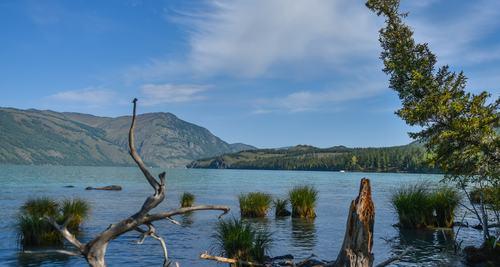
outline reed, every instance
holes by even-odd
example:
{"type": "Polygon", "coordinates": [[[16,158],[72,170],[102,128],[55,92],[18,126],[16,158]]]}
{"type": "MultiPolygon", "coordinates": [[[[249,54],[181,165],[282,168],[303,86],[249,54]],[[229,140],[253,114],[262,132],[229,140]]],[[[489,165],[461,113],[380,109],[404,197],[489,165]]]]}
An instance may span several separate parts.
{"type": "Polygon", "coordinates": [[[60,221],[64,222],[69,218],[68,229],[71,231],[79,231],[79,228],[83,221],[88,218],[89,213],[90,209],[90,205],[83,199],[76,198],[74,199],[67,199],[62,202],[61,209],[62,215],[60,221]]]}
{"type": "Polygon", "coordinates": [[[265,217],[270,207],[272,200],[271,195],[265,193],[259,192],[250,192],[252,193],[242,194],[239,197],[239,203],[240,207],[241,217],[265,217]]]}
{"type": "Polygon", "coordinates": [[[195,199],[195,195],[194,194],[187,192],[185,192],[181,195],[180,200],[180,204],[182,208],[187,207],[192,207],[194,204],[195,199]]]}
{"type": "Polygon", "coordinates": [[[297,186],[293,188],[293,189],[289,191],[289,196],[290,202],[292,206],[292,216],[298,218],[315,218],[316,216],[315,210],[316,204],[318,197],[318,192],[313,186],[307,185],[297,186]]]}
{"type": "Polygon", "coordinates": [[[53,217],[57,222],[62,223],[69,219],[68,228],[71,232],[76,233],[79,229],[80,224],[88,217],[89,205],[86,201],[80,199],[66,200],[59,203],[53,199],[46,197],[39,197],[41,198],[30,199],[26,201],[24,205],[20,209],[20,213],[17,220],[17,228],[18,242],[22,247],[47,246],[59,246],[63,245],[63,239],[59,232],[47,221],[45,217],[53,217]]]}
{"type": "Polygon", "coordinates": [[[290,212],[287,208],[289,204],[289,200],[287,199],[282,199],[278,198],[273,201],[273,202],[275,210],[275,216],[277,217],[281,217],[290,216],[291,214],[290,212]]]}
{"type": "Polygon", "coordinates": [[[445,227],[449,228],[453,227],[455,211],[459,204],[461,199],[458,191],[454,188],[446,186],[443,186],[436,189],[432,194],[432,203],[436,217],[436,225],[439,227],[445,227]]]}
{"type": "Polygon", "coordinates": [[[265,230],[256,231],[249,223],[242,222],[242,220],[233,218],[219,221],[216,227],[216,232],[214,236],[216,241],[216,245],[220,251],[221,254],[226,257],[244,261],[248,261],[260,263],[264,262],[265,256],[269,250],[272,242],[271,234],[265,230]]]}
{"type": "Polygon", "coordinates": [[[431,194],[429,190],[429,184],[425,182],[422,182],[410,185],[403,185],[393,192],[391,198],[391,203],[397,214],[399,219],[399,227],[404,228],[411,229],[426,228],[434,225],[433,208],[433,202],[431,194]]]}

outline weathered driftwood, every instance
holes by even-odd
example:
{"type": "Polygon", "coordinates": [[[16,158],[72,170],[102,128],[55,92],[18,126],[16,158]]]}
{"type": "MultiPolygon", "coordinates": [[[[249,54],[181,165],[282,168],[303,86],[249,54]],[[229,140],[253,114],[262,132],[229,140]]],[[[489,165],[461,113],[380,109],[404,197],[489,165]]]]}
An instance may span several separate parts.
{"type": "Polygon", "coordinates": [[[166,185],[165,184],[165,172],[159,174],[158,179],[153,177],[137,152],[134,143],[134,130],[136,119],[136,105],[137,99],[133,99],[133,115],[128,137],[130,154],[133,159],[140,169],[148,182],[154,190],[153,194],[146,199],[139,211],[127,218],[115,224],[111,224],[108,228],[99,234],[93,239],[87,243],[81,243],[72,233],[67,230],[67,221],[61,225],[56,222],[54,218],[47,218],[50,223],[56,228],[67,241],[75,247],[78,251],[87,261],[90,266],[97,267],[102,267],[106,266],[105,259],[106,250],[109,242],[121,235],[130,231],[137,231],[141,233],[139,243],[141,243],[145,238],[150,237],[157,239],[162,246],[165,260],[164,266],[169,265],[167,250],[164,240],[157,233],[152,222],[165,219],[169,219],[174,222],[171,218],[173,216],[200,210],[219,210],[226,214],[230,209],[226,206],[204,205],[178,209],[150,214],[150,211],[159,205],[165,198],[166,185]],[[148,231],[139,227],[143,225],[148,226],[148,231]]]}
{"type": "MultiPolygon", "coordinates": [[[[375,214],[375,210],[371,195],[371,188],[369,179],[362,178],[360,184],[360,189],[357,198],[351,202],[347,220],[346,230],[342,247],[335,261],[329,262],[315,260],[313,255],[300,262],[294,263],[292,259],[278,264],[272,260],[263,264],[257,263],[241,262],[235,259],[213,256],[206,253],[201,254],[199,258],[213,260],[225,263],[253,264],[253,266],[259,266],[258,264],[265,266],[295,266],[354,267],[369,267],[373,266],[374,257],[372,253],[373,239],[373,231],[375,214]]],[[[390,258],[391,262],[397,260],[390,258]]],[[[275,258],[280,260],[280,257],[275,258]]]]}
{"type": "Polygon", "coordinates": [[[375,210],[371,195],[370,179],[363,178],[361,181],[359,193],[357,198],[351,202],[347,221],[346,230],[342,247],[340,252],[335,262],[334,266],[365,267],[371,267],[373,264],[374,257],[372,253],[374,220],[375,216],[375,210]]]}

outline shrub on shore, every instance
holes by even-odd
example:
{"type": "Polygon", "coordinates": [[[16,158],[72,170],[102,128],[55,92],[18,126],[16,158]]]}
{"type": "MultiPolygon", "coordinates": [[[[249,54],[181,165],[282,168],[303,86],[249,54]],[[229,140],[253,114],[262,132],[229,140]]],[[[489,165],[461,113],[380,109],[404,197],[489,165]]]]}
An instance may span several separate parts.
{"type": "Polygon", "coordinates": [[[265,193],[259,192],[250,192],[252,193],[242,194],[239,197],[239,203],[240,207],[241,217],[265,217],[270,207],[272,200],[271,195],[265,193]]]}
{"type": "Polygon", "coordinates": [[[185,192],[181,195],[180,202],[182,208],[187,207],[192,207],[194,204],[195,198],[194,194],[187,192],[185,192]]]}
{"type": "Polygon", "coordinates": [[[258,231],[253,228],[250,224],[246,223],[241,220],[233,218],[234,219],[223,220],[219,221],[216,228],[216,232],[214,236],[216,240],[216,244],[222,255],[228,258],[231,258],[243,261],[248,261],[260,263],[264,262],[265,256],[271,245],[272,241],[271,234],[264,230],[258,231]]]}
{"type": "Polygon", "coordinates": [[[318,192],[313,186],[307,185],[297,186],[293,188],[293,189],[289,191],[289,197],[292,208],[292,216],[299,218],[315,218],[316,216],[315,209],[318,196],[318,192]]]}
{"type": "Polygon", "coordinates": [[[393,207],[398,215],[400,227],[410,229],[416,229],[434,227],[452,227],[454,220],[454,214],[460,200],[460,195],[456,189],[446,186],[441,186],[434,190],[430,190],[430,184],[426,182],[419,182],[419,183],[408,185],[404,185],[399,188],[392,194],[391,203],[393,207]]]}
{"type": "Polygon", "coordinates": [[[275,216],[278,217],[283,217],[290,216],[291,214],[291,213],[287,208],[287,207],[289,203],[288,199],[282,199],[278,198],[273,201],[273,202],[275,209],[275,216]]]}
{"type": "Polygon", "coordinates": [[[500,198],[500,187],[496,187],[490,186],[491,187],[479,188],[475,188],[470,192],[470,196],[472,200],[472,202],[477,204],[481,202],[481,191],[483,194],[483,200],[485,204],[494,204],[499,202],[500,198]]]}
{"type": "Polygon", "coordinates": [[[432,202],[434,210],[436,217],[436,225],[439,227],[445,227],[449,228],[453,227],[455,211],[460,202],[460,196],[458,191],[454,188],[447,186],[442,186],[432,193],[432,202]]]}
{"type": "Polygon", "coordinates": [[[59,203],[53,199],[46,197],[41,197],[26,201],[24,205],[20,209],[20,213],[17,224],[18,232],[18,241],[22,247],[37,246],[63,245],[63,238],[55,228],[49,223],[45,217],[50,217],[55,219],[58,223],[62,223],[68,220],[68,229],[73,232],[77,232],[81,223],[87,218],[89,210],[89,204],[85,201],[80,199],[66,200],[59,203]]]}

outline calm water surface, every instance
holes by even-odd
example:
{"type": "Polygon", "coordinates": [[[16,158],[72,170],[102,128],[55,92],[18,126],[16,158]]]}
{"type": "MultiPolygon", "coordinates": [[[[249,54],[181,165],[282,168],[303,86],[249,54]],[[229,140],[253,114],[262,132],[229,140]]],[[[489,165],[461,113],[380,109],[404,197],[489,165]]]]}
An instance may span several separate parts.
{"type": "MultiPolygon", "coordinates": [[[[349,204],[357,194],[360,179],[365,176],[371,179],[373,196],[376,207],[374,250],[376,264],[410,246],[414,248],[404,259],[391,266],[462,266],[460,258],[454,255],[450,248],[454,233],[448,230],[432,231],[401,231],[391,226],[397,221],[389,203],[390,192],[398,185],[423,180],[439,181],[440,175],[360,173],[234,170],[167,169],[167,199],[157,209],[177,208],[180,194],[185,191],[195,193],[197,204],[221,204],[230,206],[232,211],[227,218],[240,216],[236,198],[241,192],[264,191],[278,197],[285,197],[288,190],[294,186],[307,183],[315,186],[320,191],[316,220],[309,222],[296,219],[276,219],[270,214],[267,219],[251,221],[258,227],[269,229],[273,233],[274,245],[270,255],[294,254],[297,258],[305,258],[313,253],[320,258],[328,260],[335,259],[342,243],[349,204]]],[[[87,266],[83,258],[48,255],[30,255],[19,253],[17,242],[15,220],[19,208],[26,199],[36,196],[50,196],[60,199],[71,197],[79,197],[88,200],[92,207],[90,219],[83,226],[84,232],[82,240],[86,241],[109,225],[137,211],[152,190],[136,167],[77,167],[0,165],[0,205],[2,212],[0,223],[0,266],[87,266]],[[103,186],[113,184],[121,185],[124,190],[117,192],[83,190],[88,186],[103,186]],[[64,188],[71,184],[75,188],[64,188]]],[[[166,222],[156,222],[157,229],[166,240],[171,258],[179,262],[181,266],[215,266],[220,264],[197,259],[202,251],[214,251],[212,236],[219,212],[203,211],[175,218],[184,224],[179,226],[166,222]]],[[[109,266],[162,266],[162,249],[156,240],[148,239],[141,245],[136,245],[137,233],[129,233],[110,243],[106,258],[109,266]]],[[[480,232],[472,229],[462,229],[458,238],[464,240],[463,245],[476,245],[480,237],[480,232]]],[[[159,173],[163,169],[153,169],[153,173],[159,173]]],[[[475,223],[473,218],[466,218],[471,223],[475,223]]]]}

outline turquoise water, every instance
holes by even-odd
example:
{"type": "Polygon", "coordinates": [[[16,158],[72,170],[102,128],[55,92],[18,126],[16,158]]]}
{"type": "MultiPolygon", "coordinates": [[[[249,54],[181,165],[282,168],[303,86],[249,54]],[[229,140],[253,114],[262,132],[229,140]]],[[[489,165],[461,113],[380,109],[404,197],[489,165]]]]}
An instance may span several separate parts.
{"type": "MultiPolygon", "coordinates": [[[[318,217],[312,223],[294,219],[276,219],[270,214],[267,219],[251,221],[258,227],[268,228],[273,234],[274,244],[271,251],[272,256],[292,254],[299,258],[305,258],[313,253],[320,258],[328,260],[335,259],[342,243],[349,204],[357,194],[360,179],[365,176],[371,179],[373,196],[376,207],[374,246],[375,262],[380,262],[410,246],[414,247],[409,254],[393,266],[461,266],[460,260],[449,248],[454,237],[452,231],[418,231],[401,232],[392,226],[397,221],[388,200],[391,191],[398,185],[423,180],[439,181],[440,175],[323,172],[239,170],[167,169],[167,198],[157,209],[177,208],[180,194],[185,191],[195,193],[198,204],[221,204],[231,206],[232,212],[226,217],[239,216],[237,197],[241,192],[264,191],[283,198],[293,185],[312,184],[319,190],[318,217]]],[[[84,224],[83,242],[88,240],[111,224],[137,211],[152,190],[136,167],[77,167],[0,165],[0,205],[3,211],[0,223],[0,264],[7,266],[87,266],[83,258],[37,254],[21,254],[16,243],[15,220],[18,209],[26,199],[36,196],[51,196],[57,198],[80,197],[89,201],[92,206],[91,218],[84,224]],[[121,185],[124,190],[116,192],[83,190],[88,186],[103,186],[113,184],[121,185]],[[64,188],[71,184],[75,188],[64,188]]],[[[177,226],[165,221],[156,223],[158,231],[166,240],[171,258],[179,262],[181,266],[216,266],[216,263],[197,259],[200,253],[206,251],[214,251],[212,235],[219,212],[204,211],[176,218],[184,226],[177,226]]],[[[128,233],[111,242],[106,257],[109,266],[162,266],[162,251],[157,241],[149,239],[142,245],[135,244],[137,233],[128,233]]],[[[480,238],[480,232],[472,229],[462,229],[458,238],[464,241],[463,245],[475,244],[480,238]]],[[[160,173],[163,169],[152,169],[153,174],[160,173]]],[[[473,224],[473,218],[468,218],[469,222],[473,224]]]]}

